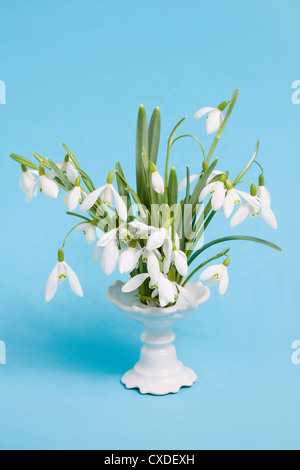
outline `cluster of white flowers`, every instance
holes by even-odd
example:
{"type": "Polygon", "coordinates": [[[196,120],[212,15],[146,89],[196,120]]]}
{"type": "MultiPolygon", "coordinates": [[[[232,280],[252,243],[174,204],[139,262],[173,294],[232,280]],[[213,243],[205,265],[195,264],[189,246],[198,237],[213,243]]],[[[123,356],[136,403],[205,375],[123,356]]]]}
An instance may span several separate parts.
{"type": "MultiPolygon", "coordinates": [[[[105,274],[110,275],[118,268],[121,274],[131,275],[131,279],[123,286],[123,293],[139,291],[139,295],[144,302],[162,307],[175,303],[181,298],[187,303],[193,305],[193,299],[185,286],[193,274],[188,276],[189,260],[170,219],[161,227],[146,224],[137,218],[128,215],[128,205],[113,186],[115,172],[109,173],[106,184],[97,189],[92,184],[92,189],[87,191],[81,187],[81,179],[86,176],[68,155],[63,161],[53,165],[50,173],[46,174],[43,162],[37,171],[29,168],[23,163],[20,186],[28,202],[38,195],[38,189],[48,197],[57,199],[61,188],[68,190],[63,202],[72,214],[79,206],[81,212],[87,212],[92,219],[77,214],[83,221],[74,228],[84,233],[87,243],[95,244],[94,261],[100,261],[105,274]],[[99,206],[112,213],[113,229],[110,223],[104,230],[104,235],[97,241],[97,227],[102,217],[98,217],[94,210],[99,206]],[[147,287],[144,295],[142,287],[144,283],[147,287]],[[66,188],[61,182],[66,179],[66,188]]],[[[226,219],[231,217],[230,227],[236,227],[248,217],[260,216],[272,229],[277,229],[277,222],[271,207],[271,197],[264,184],[264,175],[260,175],[258,185],[251,183],[250,194],[236,188],[238,178],[233,184],[229,178],[229,172],[211,171],[204,187],[196,194],[201,204],[209,195],[210,201],[206,207],[215,213],[221,209],[226,219]],[[236,206],[239,208],[233,213],[236,206]]],[[[50,301],[55,295],[58,285],[68,278],[71,288],[76,295],[83,296],[81,285],[76,275],[64,260],[64,243],[58,254],[58,261],[48,280],[46,291],[46,302],[50,301]]],[[[226,292],[229,283],[228,268],[230,260],[227,254],[229,250],[213,258],[227,257],[222,264],[207,267],[200,275],[200,281],[206,281],[208,286],[219,284],[219,292],[221,296],[226,292]]],[[[219,131],[225,121],[222,112],[230,102],[224,102],[217,108],[206,107],[201,109],[193,116],[195,120],[207,115],[206,130],[208,134],[219,131]]],[[[163,201],[168,189],[155,164],[149,161],[149,185],[156,195],[157,200],[163,201]]],[[[209,159],[203,164],[203,173],[189,176],[189,187],[196,179],[201,179],[208,168],[209,159]]],[[[176,177],[176,195],[187,187],[187,177],[178,186],[176,177]]],[[[209,262],[205,262],[199,267],[203,267],[209,262]]]]}

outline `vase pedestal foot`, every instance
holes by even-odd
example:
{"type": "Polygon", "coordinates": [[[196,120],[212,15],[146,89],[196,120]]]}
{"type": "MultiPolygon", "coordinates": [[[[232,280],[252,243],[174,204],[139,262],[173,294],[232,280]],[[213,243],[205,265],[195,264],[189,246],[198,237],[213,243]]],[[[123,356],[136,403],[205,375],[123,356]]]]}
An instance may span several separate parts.
{"type": "Polygon", "coordinates": [[[197,379],[196,374],[189,368],[184,366],[177,358],[176,349],[172,343],[175,337],[174,333],[171,331],[169,322],[158,322],[152,321],[151,324],[145,322],[145,331],[141,336],[142,341],[145,343],[141,350],[140,361],[122,377],[122,383],[129,389],[138,388],[142,394],[165,395],[171,393],[177,393],[181,387],[190,387],[197,379]]]}
{"type": "Polygon", "coordinates": [[[190,368],[186,367],[181,364],[181,367],[177,374],[173,375],[150,376],[144,375],[134,368],[126,373],[121,380],[124,385],[129,389],[139,389],[142,394],[163,395],[178,392],[181,387],[191,387],[197,379],[197,375],[190,368]]]}

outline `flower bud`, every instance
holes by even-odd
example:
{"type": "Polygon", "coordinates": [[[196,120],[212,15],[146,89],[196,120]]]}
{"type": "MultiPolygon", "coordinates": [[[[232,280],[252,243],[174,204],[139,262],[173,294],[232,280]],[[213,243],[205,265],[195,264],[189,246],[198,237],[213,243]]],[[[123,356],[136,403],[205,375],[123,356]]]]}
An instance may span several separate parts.
{"type": "Polygon", "coordinates": [[[223,263],[224,266],[227,267],[230,265],[230,258],[226,258],[223,263]]]}

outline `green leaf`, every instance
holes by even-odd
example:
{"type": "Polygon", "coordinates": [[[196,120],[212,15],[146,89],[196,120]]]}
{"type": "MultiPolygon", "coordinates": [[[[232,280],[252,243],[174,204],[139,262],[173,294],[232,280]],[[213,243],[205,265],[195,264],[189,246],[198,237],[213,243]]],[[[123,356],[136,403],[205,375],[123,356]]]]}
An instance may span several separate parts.
{"type": "Polygon", "coordinates": [[[15,161],[22,165],[24,165],[29,168],[36,170],[38,170],[38,167],[30,161],[16,154],[10,154],[9,156],[15,161]]]}
{"type": "Polygon", "coordinates": [[[208,179],[215,167],[218,161],[217,157],[214,161],[205,172],[201,175],[200,176],[197,183],[192,195],[190,199],[190,204],[192,204],[193,208],[195,207],[199,200],[199,197],[202,191],[206,185],[208,179]]]}
{"type": "Polygon", "coordinates": [[[123,171],[120,163],[118,161],[116,164],[116,174],[118,189],[119,193],[121,197],[126,197],[127,199],[127,209],[129,209],[131,205],[128,189],[127,190],[128,185],[125,179],[123,171]]]}
{"type": "Polygon", "coordinates": [[[214,241],[208,243],[198,250],[191,256],[189,260],[189,264],[190,264],[203,252],[207,249],[217,244],[229,241],[240,240],[245,241],[249,241],[257,243],[268,246],[269,247],[281,252],[282,250],[280,247],[266,240],[254,237],[248,236],[239,235],[235,236],[229,236],[214,240],[214,241]]]}
{"type": "Polygon", "coordinates": [[[159,144],[160,140],[161,124],[161,118],[160,111],[159,107],[156,107],[152,115],[149,126],[149,160],[155,164],[156,164],[158,155],[159,144]]]}
{"type": "Polygon", "coordinates": [[[47,169],[51,170],[51,168],[47,160],[48,159],[46,159],[37,153],[35,152],[33,152],[34,157],[39,161],[39,163],[43,164],[47,169]]]}
{"type": "Polygon", "coordinates": [[[47,160],[49,164],[56,174],[67,191],[70,191],[72,188],[73,190],[73,185],[69,182],[67,178],[64,174],[52,160],[48,159],[47,160]]]}
{"type": "Polygon", "coordinates": [[[138,117],[137,121],[136,140],[136,175],[137,189],[137,193],[142,203],[147,203],[147,185],[146,183],[142,157],[145,148],[148,154],[148,129],[147,118],[145,109],[142,104],[139,109],[138,117]]]}
{"type": "Polygon", "coordinates": [[[62,145],[66,151],[68,155],[71,159],[77,168],[79,169],[80,167],[78,162],[74,155],[68,147],[63,143],[62,144],[62,145]]]}
{"type": "Polygon", "coordinates": [[[253,156],[247,165],[244,169],[238,176],[233,183],[234,186],[239,182],[246,172],[247,172],[254,162],[257,156],[259,149],[259,141],[257,141],[255,152],[253,156]]]}
{"type": "Polygon", "coordinates": [[[168,203],[171,208],[174,204],[177,204],[178,192],[178,180],[176,171],[174,167],[173,167],[170,172],[169,180],[168,185],[168,203]]]}

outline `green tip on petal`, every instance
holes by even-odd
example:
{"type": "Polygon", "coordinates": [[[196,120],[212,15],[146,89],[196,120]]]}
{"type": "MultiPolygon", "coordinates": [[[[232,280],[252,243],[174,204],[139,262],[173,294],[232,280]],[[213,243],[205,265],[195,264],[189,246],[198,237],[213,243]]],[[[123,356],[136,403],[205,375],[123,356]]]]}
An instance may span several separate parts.
{"type": "Polygon", "coordinates": [[[45,174],[45,170],[43,164],[40,164],[39,169],[39,176],[44,176],[45,174]]]}
{"type": "Polygon", "coordinates": [[[174,269],[170,269],[169,274],[168,272],[168,277],[169,281],[174,282],[175,280],[175,273],[174,269]]]}
{"type": "Polygon", "coordinates": [[[228,258],[224,260],[223,264],[226,268],[227,267],[230,265],[230,258],[228,258]]]}
{"type": "Polygon", "coordinates": [[[114,179],[114,173],[113,171],[109,173],[107,179],[107,184],[112,184],[114,179]]]}
{"type": "Polygon", "coordinates": [[[262,173],[259,177],[259,186],[264,186],[265,184],[264,176],[262,173]]]}
{"type": "Polygon", "coordinates": [[[255,184],[252,183],[250,189],[250,193],[252,197],[253,195],[253,197],[257,195],[257,190],[255,184]]]}
{"type": "Polygon", "coordinates": [[[64,252],[62,248],[61,247],[58,251],[58,261],[60,262],[64,262],[64,252]]]}
{"type": "Polygon", "coordinates": [[[21,168],[23,173],[26,173],[28,170],[28,168],[23,164],[22,163],[21,168]]]}

